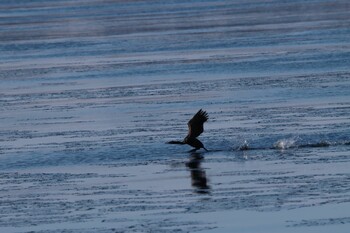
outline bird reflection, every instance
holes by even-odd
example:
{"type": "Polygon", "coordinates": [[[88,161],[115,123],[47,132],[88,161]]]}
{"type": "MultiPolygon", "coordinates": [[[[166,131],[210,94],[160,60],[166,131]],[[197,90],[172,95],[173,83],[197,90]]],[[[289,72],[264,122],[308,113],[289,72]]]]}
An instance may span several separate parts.
{"type": "Polygon", "coordinates": [[[191,173],[191,179],[192,185],[195,189],[196,192],[202,194],[206,194],[210,192],[210,186],[208,186],[208,182],[205,171],[201,166],[201,161],[203,160],[203,156],[199,153],[195,152],[191,153],[191,154],[189,162],[186,163],[186,165],[189,169],[191,173]]]}

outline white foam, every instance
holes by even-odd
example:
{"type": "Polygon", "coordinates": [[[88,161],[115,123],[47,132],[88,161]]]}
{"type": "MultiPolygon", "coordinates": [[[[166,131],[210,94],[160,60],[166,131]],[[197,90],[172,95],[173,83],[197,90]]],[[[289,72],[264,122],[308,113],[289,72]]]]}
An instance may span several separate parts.
{"type": "Polygon", "coordinates": [[[294,138],[290,139],[283,139],[279,140],[274,144],[274,148],[284,150],[290,148],[295,147],[296,143],[297,140],[294,138]]]}

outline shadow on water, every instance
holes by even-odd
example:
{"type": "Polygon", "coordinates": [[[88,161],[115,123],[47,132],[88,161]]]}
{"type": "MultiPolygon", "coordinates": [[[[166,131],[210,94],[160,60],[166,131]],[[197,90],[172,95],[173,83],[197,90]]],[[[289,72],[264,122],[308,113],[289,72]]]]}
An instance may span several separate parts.
{"type": "Polygon", "coordinates": [[[195,192],[201,194],[206,194],[210,193],[210,187],[208,184],[208,178],[207,180],[205,169],[201,168],[201,163],[204,157],[199,153],[197,152],[193,152],[190,154],[190,158],[186,165],[189,169],[191,174],[191,181],[192,185],[195,189],[195,192]]]}

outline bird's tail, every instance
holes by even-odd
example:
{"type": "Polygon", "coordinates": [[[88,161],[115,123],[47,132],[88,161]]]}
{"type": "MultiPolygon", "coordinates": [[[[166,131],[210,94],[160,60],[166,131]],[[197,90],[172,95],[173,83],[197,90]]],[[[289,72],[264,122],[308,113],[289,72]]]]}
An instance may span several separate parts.
{"type": "Polygon", "coordinates": [[[170,141],[168,142],[166,143],[168,144],[186,144],[182,141],[170,141]]]}

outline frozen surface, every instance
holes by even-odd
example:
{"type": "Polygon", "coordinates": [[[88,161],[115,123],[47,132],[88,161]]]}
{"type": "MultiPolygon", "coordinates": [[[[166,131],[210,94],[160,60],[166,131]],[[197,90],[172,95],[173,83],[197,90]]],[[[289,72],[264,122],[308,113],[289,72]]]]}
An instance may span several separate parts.
{"type": "Polygon", "coordinates": [[[347,233],[350,226],[350,29],[350,1],[313,0],[309,1],[219,1],[73,1],[57,0],[11,1],[3,0],[0,6],[0,232],[56,232],[270,232],[327,232],[347,233]],[[187,133],[187,122],[200,107],[208,112],[210,117],[200,138],[210,152],[188,153],[189,147],[165,144],[169,140],[182,139],[187,133]]]}

